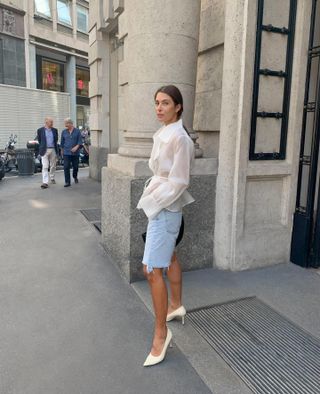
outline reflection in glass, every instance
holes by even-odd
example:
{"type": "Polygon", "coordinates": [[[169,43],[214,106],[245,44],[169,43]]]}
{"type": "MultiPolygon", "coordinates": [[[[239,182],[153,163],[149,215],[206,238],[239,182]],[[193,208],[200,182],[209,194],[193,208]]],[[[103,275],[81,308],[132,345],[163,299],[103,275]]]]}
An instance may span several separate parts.
{"type": "Polygon", "coordinates": [[[308,188],[309,182],[309,173],[310,167],[307,165],[303,165],[302,169],[301,186],[300,194],[299,199],[299,203],[298,205],[305,208],[307,205],[308,188]]]}
{"type": "Polygon", "coordinates": [[[82,31],[80,32],[88,33],[88,9],[79,5],[77,5],[77,30],[82,31]]]}
{"type": "Polygon", "coordinates": [[[71,12],[70,9],[70,1],[66,0],[57,0],[57,8],[58,18],[59,22],[72,26],[71,12]]]}
{"type": "Polygon", "coordinates": [[[47,90],[63,92],[64,90],[64,80],[63,73],[64,75],[63,64],[43,60],[42,63],[41,73],[42,77],[42,89],[47,90]]]}
{"type": "Polygon", "coordinates": [[[46,16],[50,18],[51,17],[51,13],[50,4],[49,0],[35,0],[35,7],[36,13],[39,13],[46,16]]]}
{"type": "Polygon", "coordinates": [[[76,77],[77,83],[76,81],[77,91],[77,96],[88,97],[89,97],[89,87],[90,73],[88,69],[81,68],[77,68],[76,71],[76,77]]]}

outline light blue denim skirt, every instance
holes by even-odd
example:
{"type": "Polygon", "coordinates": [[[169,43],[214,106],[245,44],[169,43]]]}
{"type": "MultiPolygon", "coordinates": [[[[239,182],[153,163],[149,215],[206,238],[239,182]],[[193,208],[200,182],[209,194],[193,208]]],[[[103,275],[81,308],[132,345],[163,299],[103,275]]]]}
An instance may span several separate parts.
{"type": "Polygon", "coordinates": [[[154,219],[149,220],[147,229],[147,233],[143,259],[143,264],[147,266],[147,271],[151,273],[154,268],[168,268],[170,264],[179,232],[182,219],[182,212],[172,212],[164,208],[154,219]]]}

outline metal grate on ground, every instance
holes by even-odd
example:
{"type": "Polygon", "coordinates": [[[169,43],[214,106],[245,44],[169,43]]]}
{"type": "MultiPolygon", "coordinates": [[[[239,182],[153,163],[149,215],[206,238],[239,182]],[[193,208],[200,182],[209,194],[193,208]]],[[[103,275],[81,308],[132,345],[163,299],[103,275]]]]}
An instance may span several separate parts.
{"type": "Polygon", "coordinates": [[[254,296],[229,302],[197,309],[188,312],[187,319],[196,330],[240,377],[254,393],[263,394],[320,394],[320,340],[312,336],[254,296]]]}
{"type": "Polygon", "coordinates": [[[80,210],[80,211],[91,224],[93,224],[98,231],[101,232],[101,209],[97,209],[93,208],[95,209],[88,209],[80,210]]]}

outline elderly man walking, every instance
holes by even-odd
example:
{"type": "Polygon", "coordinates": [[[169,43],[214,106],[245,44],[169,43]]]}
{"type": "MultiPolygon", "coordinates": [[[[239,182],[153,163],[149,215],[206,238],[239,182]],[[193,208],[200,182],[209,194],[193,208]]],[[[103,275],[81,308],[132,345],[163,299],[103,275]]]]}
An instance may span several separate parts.
{"type": "Polygon", "coordinates": [[[80,130],[74,127],[73,122],[69,117],[65,121],[65,128],[62,132],[61,137],[61,154],[63,155],[64,163],[64,169],[65,183],[64,187],[68,187],[71,185],[70,174],[70,168],[72,163],[74,183],[78,183],[78,173],[80,148],[82,144],[82,138],[80,130]]]}
{"type": "Polygon", "coordinates": [[[42,159],[42,181],[41,188],[44,189],[48,188],[49,179],[49,175],[48,171],[50,166],[50,180],[52,184],[55,184],[55,175],[56,163],[58,151],[58,130],[55,128],[53,128],[53,120],[50,116],[45,119],[45,125],[37,130],[37,137],[39,144],[39,153],[42,159]]]}

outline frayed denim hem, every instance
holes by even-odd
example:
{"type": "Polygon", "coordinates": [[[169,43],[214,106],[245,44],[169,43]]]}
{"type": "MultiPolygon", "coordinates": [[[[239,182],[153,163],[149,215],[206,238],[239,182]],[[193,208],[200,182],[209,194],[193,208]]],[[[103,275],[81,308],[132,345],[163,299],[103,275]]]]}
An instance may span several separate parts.
{"type": "Polygon", "coordinates": [[[170,264],[166,266],[158,267],[154,267],[151,265],[143,262],[141,263],[147,267],[147,273],[152,273],[155,268],[163,269],[165,273],[167,269],[168,271],[170,267],[170,264]]]}

